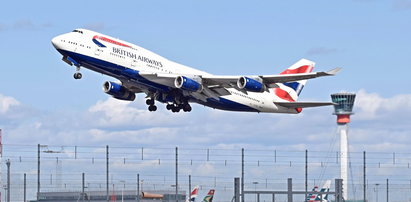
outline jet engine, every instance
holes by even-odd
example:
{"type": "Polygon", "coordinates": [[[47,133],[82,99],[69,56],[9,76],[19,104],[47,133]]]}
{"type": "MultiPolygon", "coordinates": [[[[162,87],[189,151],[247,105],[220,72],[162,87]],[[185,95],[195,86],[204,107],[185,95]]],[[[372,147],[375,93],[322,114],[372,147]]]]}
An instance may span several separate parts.
{"type": "Polygon", "coordinates": [[[178,76],[175,80],[174,85],[175,83],[175,87],[185,90],[192,91],[202,91],[203,88],[201,82],[202,84],[201,78],[197,77],[198,78],[189,78],[185,76],[178,76]]]}
{"type": "Polygon", "coordinates": [[[266,89],[265,85],[262,83],[262,79],[260,78],[256,79],[243,76],[244,77],[239,78],[237,82],[237,84],[238,88],[253,92],[264,92],[266,89]]]}
{"type": "Polygon", "coordinates": [[[108,94],[117,99],[128,101],[134,101],[136,96],[135,97],[135,93],[132,92],[125,87],[117,83],[106,81],[103,85],[103,91],[108,94]]]}

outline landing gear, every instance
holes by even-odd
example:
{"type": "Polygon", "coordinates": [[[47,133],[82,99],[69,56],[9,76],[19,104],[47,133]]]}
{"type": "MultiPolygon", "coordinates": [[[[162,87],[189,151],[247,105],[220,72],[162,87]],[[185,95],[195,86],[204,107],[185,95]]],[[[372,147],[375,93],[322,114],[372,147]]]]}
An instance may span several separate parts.
{"type": "Polygon", "coordinates": [[[76,69],[77,72],[73,74],[75,75],[73,75],[74,79],[77,79],[75,80],[80,79],[82,78],[82,74],[78,71],[80,71],[80,66],[77,66],[76,69]]]}
{"type": "Polygon", "coordinates": [[[191,106],[187,103],[182,107],[184,108],[182,108],[184,112],[190,112],[192,110],[191,106]]]}
{"type": "Polygon", "coordinates": [[[81,79],[82,78],[82,74],[79,72],[77,72],[73,75],[74,79],[81,79]]]}
{"type": "Polygon", "coordinates": [[[191,106],[187,103],[183,103],[185,104],[167,104],[166,107],[167,110],[170,110],[175,113],[177,112],[181,112],[179,111],[182,110],[185,112],[190,112],[192,110],[191,106]]]}
{"type": "Polygon", "coordinates": [[[150,112],[155,111],[157,110],[157,106],[155,106],[155,102],[154,99],[147,99],[146,102],[147,105],[149,105],[148,109],[150,112]]]}
{"type": "Polygon", "coordinates": [[[150,112],[155,111],[157,110],[157,106],[154,105],[150,105],[148,108],[148,109],[150,112]]]}
{"type": "Polygon", "coordinates": [[[167,110],[171,110],[174,106],[173,104],[167,104],[166,107],[167,110]]]}
{"type": "Polygon", "coordinates": [[[154,105],[154,99],[147,99],[146,102],[147,105],[154,105]]]}

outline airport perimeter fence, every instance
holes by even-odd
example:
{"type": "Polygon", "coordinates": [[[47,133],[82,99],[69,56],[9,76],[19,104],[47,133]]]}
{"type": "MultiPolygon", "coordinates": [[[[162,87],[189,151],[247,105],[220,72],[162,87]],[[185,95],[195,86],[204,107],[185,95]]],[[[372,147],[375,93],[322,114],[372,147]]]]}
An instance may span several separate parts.
{"type": "MultiPolygon", "coordinates": [[[[179,191],[184,191],[188,194],[189,187],[200,186],[199,198],[203,198],[211,188],[216,190],[214,201],[223,202],[230,202],[234,194],[234,178],[241,177],[244,170],[244,191],[287,190],[287,178],[293,178],[293,190],[305,191],[306,183],[309,191],[315,186],[321,187],[325,180],[339,178],[339,156],[338,152],[316,151],[256,150],[239,148],[229,149],[208,148],[144,147],[76,146],[42,145],[10,145],[4,144],[1,162],[1,198],[6,202],[7,192],[7,167],[6,162],[10,161],[10,201],[35,200],[38,188],[41,192],[79,192],[106,191],[108,180],[110,196],[113,192],[138,190],[148,192],[162,190],[172,192],[176,190],[176,184],[179,191]],[[84,172],[84,187],[82,181],[84,172]]],[[[366,198],[370,201],[386,201],[388,195],[390,202],[403,201],[411,201],[411,153],[351,152],[349,167],[348,194],[350,199],[361,200],[363,195],[364,164],[366,168],[366,198]]],[[[245,201],[256,201],[258,197],[251,195],[246,195],[245,201]]],[[[294,195],[294,201],[304,201],[304,195],[294,195]]],[[[272,197],[262,195],[259,201],[272,201],[272,197]]],[[[287,196],[277,195],[276,201],[287,201],[287,196]]]]}

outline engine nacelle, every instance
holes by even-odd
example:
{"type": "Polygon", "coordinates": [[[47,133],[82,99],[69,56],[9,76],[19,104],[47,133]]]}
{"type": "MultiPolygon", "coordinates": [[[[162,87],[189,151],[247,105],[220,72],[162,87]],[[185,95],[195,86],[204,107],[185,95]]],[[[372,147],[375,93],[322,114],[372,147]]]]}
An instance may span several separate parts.
{"type": "Polygon", "coordinates": [[[127,101],[134,101],[136,96],[135,97],[135,93],[132,92],[123,86],[114,82],[106,81],[103,85],[103,91],[108,94],[113,96],[114,98],[127,101]]]}
{"type": "Polygon", "coordinates": [[[238,88],[253,92],[264,92],[266,89],[265,85],[261,82],[263,81],[260,79],[258,80],[251,78],[243,76],[244,77],[239,78],[237,82],[237,84],[238,88]]]}
{"type": "Polygon", "coordinates": [[[180,88],[184,90],[193,91],[202,91],[203,87],[202,88],[202,83],[201,78],[197,77],[198,78],[189,78],[185,76],[178,76],[175,80],[174,85],[175,83],[175,87],[180,88]]]}

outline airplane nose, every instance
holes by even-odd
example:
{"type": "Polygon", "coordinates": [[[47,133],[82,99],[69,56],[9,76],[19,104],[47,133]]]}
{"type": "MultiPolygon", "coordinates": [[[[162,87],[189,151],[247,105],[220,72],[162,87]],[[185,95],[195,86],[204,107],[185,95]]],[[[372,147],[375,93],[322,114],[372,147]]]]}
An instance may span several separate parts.
{"type": "Polygon", "coordinates": [[[57,49],[59,48],[58,43],[59,45],[59,39],[58,38],[60,37],[56,36],[58,37],[54,37],[51,41],[52,45],[57,49]]]}

